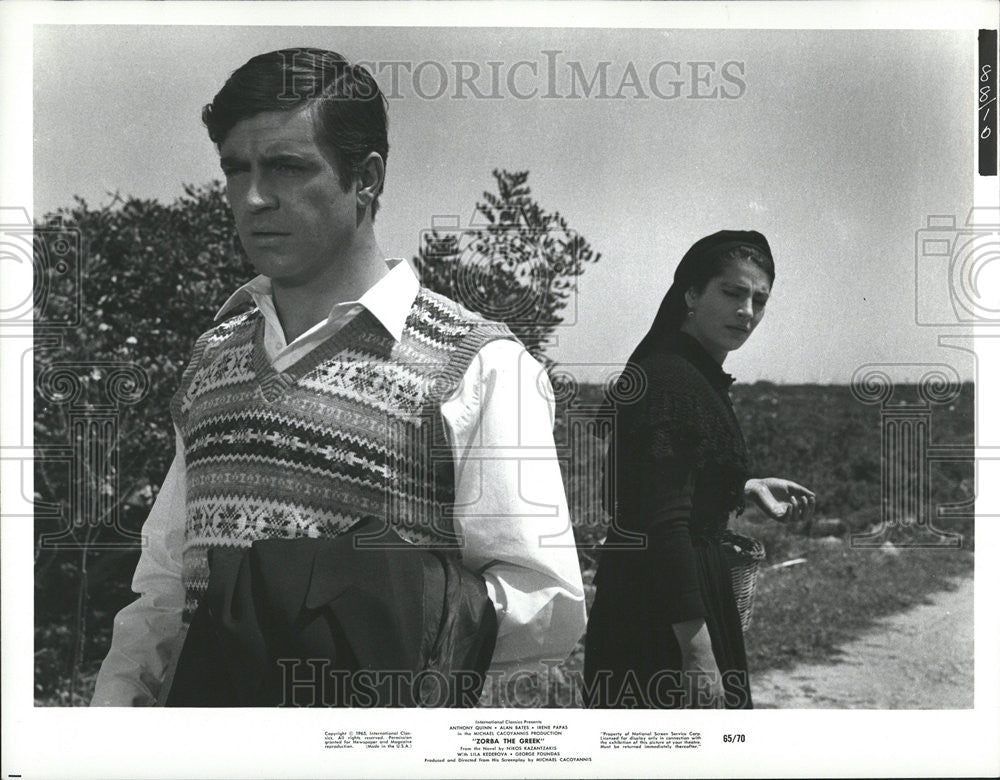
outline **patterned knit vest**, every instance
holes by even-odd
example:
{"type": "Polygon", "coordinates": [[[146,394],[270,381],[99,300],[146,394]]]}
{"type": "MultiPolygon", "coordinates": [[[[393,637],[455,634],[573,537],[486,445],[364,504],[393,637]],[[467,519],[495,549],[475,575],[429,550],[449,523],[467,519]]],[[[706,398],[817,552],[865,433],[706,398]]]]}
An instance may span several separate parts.
{"type": "Polygon", "coordinates": [[[263,347],[263,316],[255,309],[227,320],[199,337],[170,409],[185,446],[187,511],[182,575],[187,593],[184,616],[189,620],[208,584],[208,549],[215,547],[247,547],[260,538],[336,537],[362,519],[374,516],[411,544],[458,547],[452,520],[454,497],[454,467],[439,408],[455,392],[476,353],[491,340],[515,338],[506,325],[486,320],[444,297],[422,288],[412,306],[398,343],[367,309],[284,372],[274,371],[263,347]]]}

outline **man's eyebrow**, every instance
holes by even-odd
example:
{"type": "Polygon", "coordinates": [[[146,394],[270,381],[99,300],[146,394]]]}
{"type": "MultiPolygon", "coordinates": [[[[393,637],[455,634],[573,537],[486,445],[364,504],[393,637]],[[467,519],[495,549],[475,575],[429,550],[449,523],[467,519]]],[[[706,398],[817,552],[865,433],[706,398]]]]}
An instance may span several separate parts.
{"type": "Polygon", "coordinates": [[[313,159],[314,155],[310,154],[308,150],[280,149],[279,150],[269,151],[262,154],[261,159],[265,162],[293,158],[303,160],[313,159]]]}
{"type": "MultiPolygon", "coordinates": [[[[305,161],[313,160],[316,156],[307,149],[277,149],[272,151],[268,151],[260,155],[260,160],[265,163],[271,163],[278,161],[289,159],[295,159],[305,161]]],[[[235,167],[246,164],[245,160],[235,155],[225,155],[220,158],[219,163],[222,168],[235,167]]]]}

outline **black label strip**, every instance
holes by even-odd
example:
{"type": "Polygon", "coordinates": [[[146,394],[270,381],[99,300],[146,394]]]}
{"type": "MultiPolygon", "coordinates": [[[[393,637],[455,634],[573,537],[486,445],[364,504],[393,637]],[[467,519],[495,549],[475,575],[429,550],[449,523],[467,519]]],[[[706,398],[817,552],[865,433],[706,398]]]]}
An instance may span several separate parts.
{"type": "Polygon", "coordinates": [[[979,54],[977,77],[977,98],[979,153],[978,173],[982,176],[997,176],[997,77],[998,31],[981,29],[978,36],[979,54]]]}

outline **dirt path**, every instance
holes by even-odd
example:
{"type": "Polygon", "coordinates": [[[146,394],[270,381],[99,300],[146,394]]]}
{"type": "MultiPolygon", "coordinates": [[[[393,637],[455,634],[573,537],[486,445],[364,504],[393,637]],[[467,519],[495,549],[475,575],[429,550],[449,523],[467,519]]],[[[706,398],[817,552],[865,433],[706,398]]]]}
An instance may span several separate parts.
{"type": "Polygon", "coordinates": [[[816,664],[801,665],[788,670],[771,670],[751,679],[754,705],[761,708],[934,709],[969,708],[973,707],[973,579],[961,580],[958,589],[931,595],[932,602],[886,618],[863,636],[844,645],[841,662],[824,665],[816,664]]]}

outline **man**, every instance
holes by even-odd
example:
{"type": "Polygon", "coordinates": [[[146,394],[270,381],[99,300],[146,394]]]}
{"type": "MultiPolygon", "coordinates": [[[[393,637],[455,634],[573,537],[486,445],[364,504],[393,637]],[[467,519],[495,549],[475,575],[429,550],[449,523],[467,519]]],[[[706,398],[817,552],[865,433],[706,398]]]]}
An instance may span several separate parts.
{"type": "Polygon", "coordinates": [[[482,576],[499,624],[493,662],[496,668],[565,657],[584,629],[585,613],[581,578],[552,436],[553,404],[547,376],[504,326],[484,320],[445,298],[422,288],[406,261],[385,261],[372,227],[383,187],[387,149],[385,100],[370,73],[332,52],[299,48],[260,55],[236,70],[202,116],[217,147],[240,242],[260,275],[235,292],[216,317],[222,319],[247,302],[252,309],[230,317],[199,338],[172,407],[177,436],[177,453],[143,531],[146,543],[132,583],[140,598],[116,615],[112,645],[98,677],[93,705],[146,705],[163,703],[191,616],[207,589],[212,551],[244,548],[262,538],[336,537],[376,513],[410,543],[433,546],[458,537],[464,566],[482,576]],[[427,407],[440,414],[454,472],[426,463],[428,449],[413,448],[427,430],[420,424],[427,407]]]}

